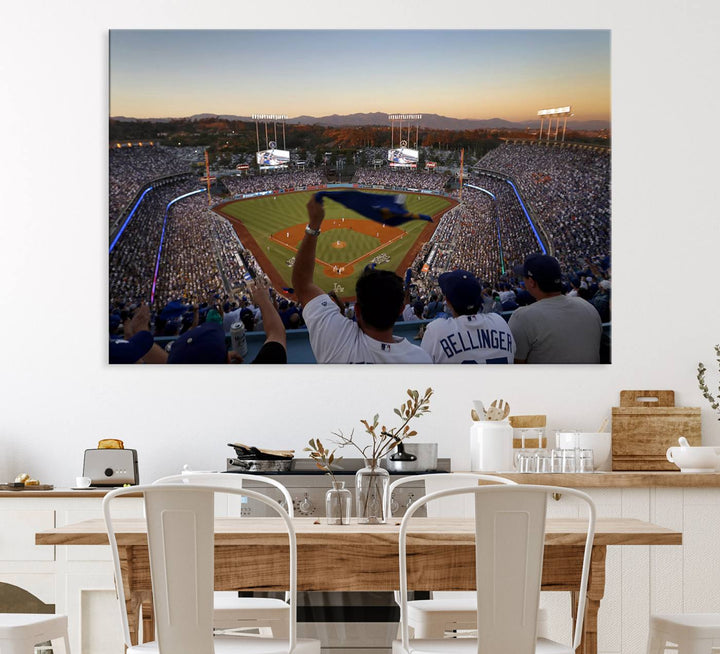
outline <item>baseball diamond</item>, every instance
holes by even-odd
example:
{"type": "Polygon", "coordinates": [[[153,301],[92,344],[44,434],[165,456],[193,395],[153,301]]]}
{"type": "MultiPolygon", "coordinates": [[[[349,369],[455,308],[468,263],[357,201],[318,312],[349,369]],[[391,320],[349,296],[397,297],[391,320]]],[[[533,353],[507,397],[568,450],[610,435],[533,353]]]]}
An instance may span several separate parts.
{"type": "MultiPolygon", "coordinates": [[[[430,238],[443,214],[458,203],[453,199],[433,195],[407,193],[408,211],[433,215],[434,222],[410,221],[397,228],[372,221],[328,199],[324,203],[326,215],[322,234],[318,237],[315,282],[326,291],[332,290],[338,279],[342,278],[346,293],[343,299],[352,300],[355,281],[364,268],[381,252],[390,260],[376,265],[402,275],[422,245],[430,238]]],[[[214,210],[229,220],[242,242],[253,254],[276,287],[289,286],[292,272],[286,261],[295,253],[304,233],[307,217],[305,206],[314,191],[295,192],[231,201],[218,206],[214,210]]]]}

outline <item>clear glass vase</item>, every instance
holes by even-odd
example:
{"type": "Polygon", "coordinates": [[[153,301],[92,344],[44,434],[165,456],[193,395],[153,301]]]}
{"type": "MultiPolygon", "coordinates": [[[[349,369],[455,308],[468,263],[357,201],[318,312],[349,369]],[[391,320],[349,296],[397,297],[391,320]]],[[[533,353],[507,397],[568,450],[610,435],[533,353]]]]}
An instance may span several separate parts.
{"type": "Polygon", "coordinates": [[[359,524],[381,524],[386,522],[385,507],[385,499],[389,484],[389,472],[385,469],[378,466],[369,465],[357,471],[356,476],[356,514],[359,524]]]}
{"type": "Polygon", "coordinates": [[[347,489],[345,489],[345,481],[333,481],[331,489],[326,492],[325,500],[327,524],[332,525],[343,525],[350,524],[351,509],[352,501],[352,493],[347,489]]]}

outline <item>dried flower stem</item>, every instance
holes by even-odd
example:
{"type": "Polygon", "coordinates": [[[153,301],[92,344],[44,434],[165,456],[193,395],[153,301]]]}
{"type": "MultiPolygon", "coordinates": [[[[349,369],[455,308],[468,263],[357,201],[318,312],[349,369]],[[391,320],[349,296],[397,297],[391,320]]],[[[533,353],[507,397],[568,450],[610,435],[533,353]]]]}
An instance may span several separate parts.
{"type": "MultiPolygon", "coordinates": [[[[718,396],[713,396],[706,382],[706,374],[707,370],[703,363],[699,361],[697,371],[698,369],[697,377],[699,389],[700,389],[702,394],[708,401],[712,409],[718,413],[718,420],[720,420],[720,382],[718,386],[718,396]]],[[[715,345],[716,361],[720,370],[720,345],[715,345]]]]}

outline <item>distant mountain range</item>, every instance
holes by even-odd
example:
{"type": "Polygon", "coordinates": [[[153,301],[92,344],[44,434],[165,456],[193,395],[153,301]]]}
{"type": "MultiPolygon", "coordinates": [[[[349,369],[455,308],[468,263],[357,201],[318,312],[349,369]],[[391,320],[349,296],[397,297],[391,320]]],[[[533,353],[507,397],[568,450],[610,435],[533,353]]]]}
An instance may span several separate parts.
{"type": "MultiPolygon", "coordinates": [[[[484,129],[515,129],[538,128],[541,122],[536,119],[519,122],[508,121],[500,118],[482,119],[460,119],[434,114],[422,114],[422,118],[419,122],[421,129],[432,129],[458,131],[484,129]]],[[[287,119],[286,124],[316,125],[334,127],[377,126],[388,126],[388,114],[380,112],[341,115],[335,114],[327,116],[317,117],[303,115],[287,119]]],[[[183,118],[136,118],[121,116],[110,117],[113,120],[127,122],[166,122],[176,120],[190,120],[194,121],[212,119],[234,121],[253,122],[252,117],[235,115],[203,113],[183,118]]],[[[610,128],[610,121],[596,120],[581,121],[569,117],[566,128],[574,130],[593,131],[610,128]]],[[[417,121],[409,121],[413,125],[417,121]]],[[[408,121],[403,121],[405,127],[408,121]]]]}

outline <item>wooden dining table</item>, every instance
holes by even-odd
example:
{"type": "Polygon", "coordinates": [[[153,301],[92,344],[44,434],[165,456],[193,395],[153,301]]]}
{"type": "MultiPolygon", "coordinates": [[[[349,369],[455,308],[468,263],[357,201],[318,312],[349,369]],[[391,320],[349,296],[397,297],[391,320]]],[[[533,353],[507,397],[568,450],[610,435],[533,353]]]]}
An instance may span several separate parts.
{"type": "MultiPolygon", "coordinates": [[[[294,518],[298,557],[297,585],[299,591],[392,591],[399,587],[398,556],[399,520],[381,525],[361,525],[356,522],[343,526],[327,525],[323,519],[294,518]]],[[[289,570],[288,540],[284,524],[279,518],[216,518],[215,553],[215,590],[282,591],[287,589],[289,570]]],[[[416,590],[475,590],[474,521],[467,519],[414,518],[408,531],[408,588],[416,590]]],[[[636,519],[598,519],[593,547],[582,642],[578,653],[597,654],[597,614],[604,594],[606,548],[610,545],[682,545],[682,533],[636,519]]],[[[140,621],[147,639],[154,633],[151,584],[145,523],[142,519],[116,519],[115,525],[132,640],[137,643],[140,621]]],[[[574,613],[577,603],[587,521],[580,519],[547,519],[542,586],[543,590],[572,592],[574,613]]],[[[36,545],[88,545],[109,544],[104,522],[96,519],[38,532],[36,536],[36,545]]]]}

